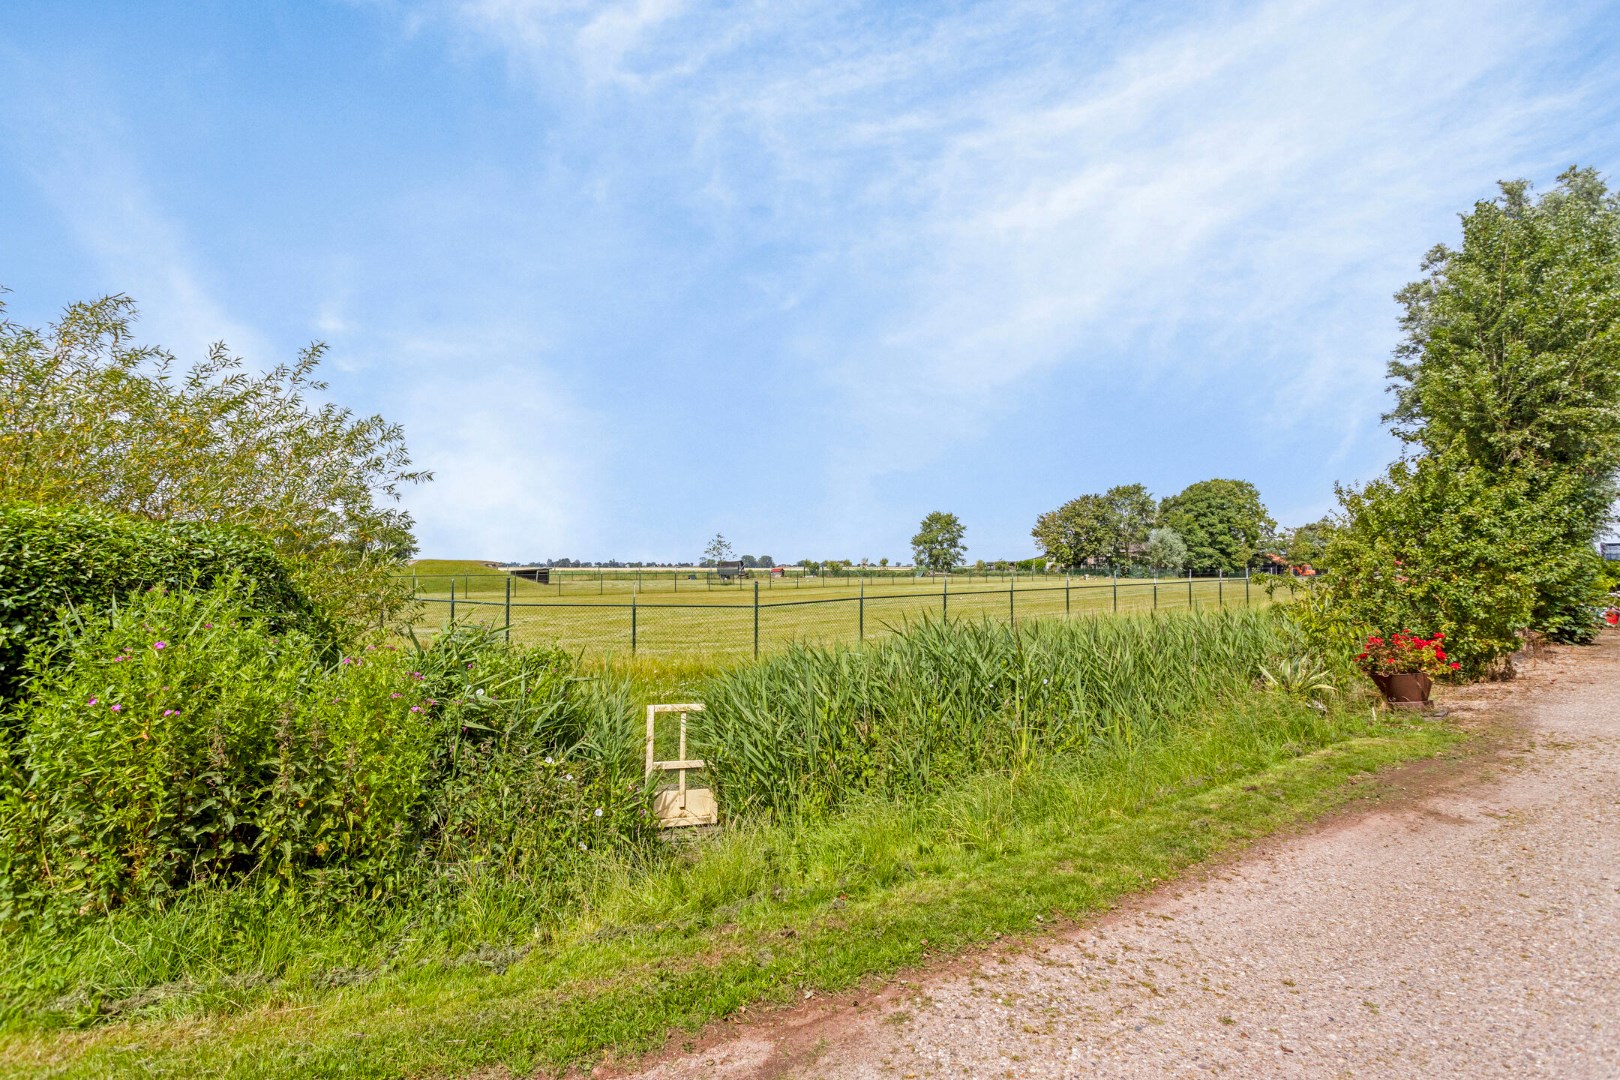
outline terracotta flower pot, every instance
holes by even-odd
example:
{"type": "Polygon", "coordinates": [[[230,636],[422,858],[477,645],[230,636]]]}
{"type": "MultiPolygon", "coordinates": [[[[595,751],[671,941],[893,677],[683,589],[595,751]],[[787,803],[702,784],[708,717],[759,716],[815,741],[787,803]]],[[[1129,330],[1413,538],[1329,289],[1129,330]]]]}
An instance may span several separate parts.
{"type": "Polygon", "coordinates": [[[1429,705],[1432,680],[1426,673],[1373,674],[1372,678],[1391,707],[1415,709],[1420,709],[1429,705]]]}

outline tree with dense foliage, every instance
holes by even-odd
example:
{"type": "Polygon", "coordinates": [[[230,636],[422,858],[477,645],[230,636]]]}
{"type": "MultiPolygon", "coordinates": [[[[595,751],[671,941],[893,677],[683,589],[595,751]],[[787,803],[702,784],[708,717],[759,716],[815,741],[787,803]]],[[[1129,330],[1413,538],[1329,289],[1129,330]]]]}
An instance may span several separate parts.
{"type": "Polygon", "coordinates": [[[934,511],[922,518],[918,532],[910,539],[916,568],[946,573],[959,564],[966,550],[964,541],[965,529],[958,517],[953,513],[934,511]]]}
{"type": "Polygon", "coordinates": [[[1079,566],[1092,559],[1104,559],[1111,555],[1117,536],[1104,496],[1089,494],[1071,500],[1055,510],[1040,514],[1031,533],[1040,548],[1051,561],[1065,568],[1079,566]]]}
{"type": "Polygon", "coordinates": [[[51,504],[87,504],[154,520],[209,522],[250,527],[268,538],[304,588],[342,620],[368,624],[406,599],[397,579],[397,566],[415,550],[411,516],[397,505],[402,487],[431,477],[412,468],[401,429],[378,416],[358,417],[347,409],[309,399],[326,388],[314,375],[326,347],[312,344],[292,363],[254,375],[222,344],[213,345],[206,360],[182,372],[169,351],[133,344],[134,303],[122,295],[70,306],[57,323],[43,329],[21,326],[0,315],[0,498],[51,504]]]}
{"type": "Polygon", "coordinates": [[[1278,537],[1280,553],[1292,566],[1310,565],[1320,569],[1325,565],[1325,555],[1329,543],[1337,529],[1337,524],[1331,516],[1325,516],[1319,520],[1287,530],[1278,537]]]}
{"type": "Polygon", "coordinates": [[[1128,565],[1132,560],[1133,553],[1147,541],[1149,533],[1157,523],[1158,515],[1157,502],[1143,484],[1129,484],[1111,487],[1102,496],[1107,508],[1109,524],[1113,533],[1111,557],[1115,565],[1128,565]]]}
{"type": "Polygon", "coordinates": [[[1187,545],[1179,534],[1173,529],[1166,527],[1150,529],[1142,554],[1150,566],[1158,570],[1180,571],[1188,565],[1189,555],[1187,545]]]}
{"type": "Polygon", "coordinates": [[[1230,479],[1212,479],[1195,483],[1160,504],[1159,523],[1174,530],[1187,546],[1188,566],[1200,571],[1241,573],[1261,549],[1262,543],[1276,528],[1252,483],[1230,479]]]}
{"type": "Polygon", "coordinates": [[[1620,464],[1620,195],[1609,192],[1594,169],[1571,169],[1560,175],[1556,188],[1535,200],[1526,181],[1503,182],[1498,199],[1480,202],[1463,218],[1461,247],[1436,246],[1423,261],[1424,277],[1399,291],[1404,339],[1389,367],[1397,404],[1388,417],[1399,436],[1433,454],[1460,440],[1465,457],[1495,470],[1521,466],[1569,472],[1607,488],[1620,464]]]}
{"type": "Polygon", "coordinates": [[[1556,188],[1534,199],[1527,181],[1503,182],[1498,198],[1480,202],[1462,218],[1462,245],[1434,248],[1423,262],[1424,277],[1401,290],[1403,340],[1389,368],[1397,405],[1388,417],[1397,433],[1419,451],[1476,464],[1535,498],[1556,490],[1574,512],[1557,515],[1567,528],[1561,537],[1544,536],[1552,559],[1580,552],[1580,572],[1540,581],[1528,627],[1566,636],[1585,637],[1599,571],[1591,543],[1609,520],[1620,462],[1620,200],[1592,169],[1571,168],[1559,176],[1556,188]]]}
{"type": "Polygon", "coordinates": [[[1118,485],[1101,494],[1086,494],[1071,500],[1055,510],[1040,515],[1031,533],[1038,545],[1052,563],[1065,567],[1077,566],[1091,561],[1127,564],[1145,541],[1156,520],[1157,508],[1152,496],[1142,484],[1118,485]]]}
{"type": "Polygon", "coordinates": [[[1461,246],[1434,248],[1423,261],[1424,277],[1401,290],[1403,340],[1389,369],[1397,404],[1387,419],[1412,449],[1413,456],[1367,487],[1341,491],[1345,523],[1329,544],[1330,585],[1307,611],[1314,629],[1347,647],[1366,632],[1443,630],[1470,674],[1517,648],[1522,630],[1537,630],[1566,641],[1591,637],[1600,566],[1592,544],[1608,520],[1620,463],[1620,201],[1591,169],[1570,169],[1538,200],[1523,180],[1501,184],[1501,194],[1463,215],[1461,246]]]}

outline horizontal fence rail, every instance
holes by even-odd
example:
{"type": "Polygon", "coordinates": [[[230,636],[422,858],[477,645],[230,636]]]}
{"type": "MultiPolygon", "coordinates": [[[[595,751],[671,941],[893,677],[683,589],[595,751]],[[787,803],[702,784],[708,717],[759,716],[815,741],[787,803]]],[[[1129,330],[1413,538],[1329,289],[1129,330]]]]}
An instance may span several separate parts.
{"type": "Polygon", "coordinates": [[[418,589],[417,631],[431,633],[447,623],[475,623],[503,630],[510,641],[557,644],[576,652],[666,656],[716,655],[746,656],[798,642],[824,644],[863,642],[888,635],[921,618],[986,619],[1015,623],[1023,619],[1256,605],[1270,602],[1268,590],[1248,577],[1196,576],[1157,579],[1040,575],[1024,578],[1011,575],[994,584],[965,584],[957,576],[857,579],[841,582],[838,595],[773,594],[760,579],[724,590],[628,591],[617,597],[604,580],[596,598],[556,599],[553,587],[498,574],[440,577],[441,589],[418,589]]]}

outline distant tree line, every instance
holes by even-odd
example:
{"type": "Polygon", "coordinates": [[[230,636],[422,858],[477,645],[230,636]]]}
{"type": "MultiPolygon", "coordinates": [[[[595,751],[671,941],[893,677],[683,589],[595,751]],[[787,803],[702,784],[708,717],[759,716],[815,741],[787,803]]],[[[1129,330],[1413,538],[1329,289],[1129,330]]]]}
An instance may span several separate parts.
{"type": "MultiPolygon", "coordinates": [[[[1158,570],[1239,573],[1257,564],[1266,553],[1303,543],[1298,554],[1316,553],[1321,545],[1310,540],[1325,526],[1321,522],[1290,534],[1280,533],[1253,484],[1246,481],[1217,478],[1194,483],[1175,495],[1156,500],[1143,484],[1118,485],[1098,494],[1083,494],[1038,517],[1031,534],[1054,568],[1147,566],[1158,570]]],[[[1292,555],[1278,556],[1295,562],[1292,555]]]]}

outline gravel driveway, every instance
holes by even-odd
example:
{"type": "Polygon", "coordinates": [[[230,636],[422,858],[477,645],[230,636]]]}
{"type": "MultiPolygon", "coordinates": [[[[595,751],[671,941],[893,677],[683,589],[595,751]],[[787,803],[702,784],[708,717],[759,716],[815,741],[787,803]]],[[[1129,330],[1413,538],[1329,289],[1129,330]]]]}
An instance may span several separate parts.
{"type": "Polygon", "coordinates": [[[1505,721],[1512,734],[1502,751],[1464,771],[1441,774],[1380,806],[1268,844],[1210,874],[1167,888],[1091,926],[993,951],[889,987],[874,997],[810,1003],[751,1025],[720,1029],[693,1052],[649,1067],[646,1078],[877,1077],[1303,1076],[1308,1077],[1620,1077],[1620,634],[1609,632],[1597,647],[1553,651],[1514,682],[1465,690],[1449,702],[1462,722],[1505,721]]]}

